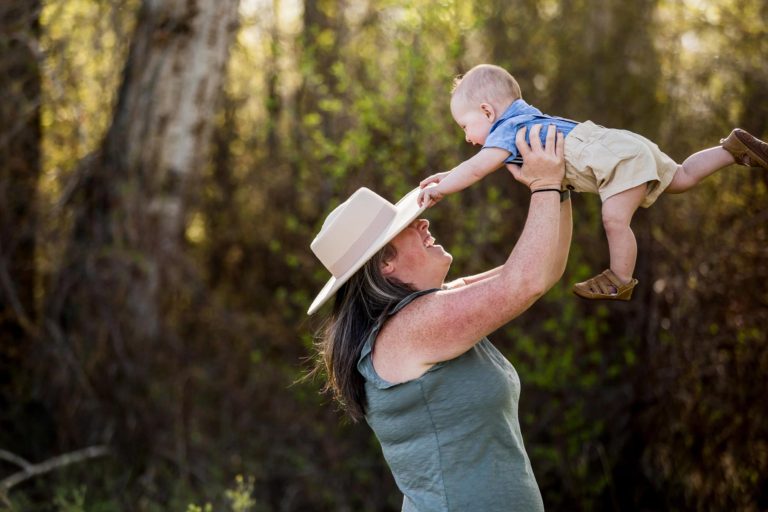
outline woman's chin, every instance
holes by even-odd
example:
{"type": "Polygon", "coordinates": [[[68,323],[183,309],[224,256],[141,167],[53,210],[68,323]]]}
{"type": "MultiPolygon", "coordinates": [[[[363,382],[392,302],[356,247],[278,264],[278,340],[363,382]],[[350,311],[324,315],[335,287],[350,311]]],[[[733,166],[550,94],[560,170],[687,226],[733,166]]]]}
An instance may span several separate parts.
{"type": "Polygon", "coordinates": [[[428,248],[427,250],[431,257],[440,260],[441,264],[446,266],[446,273],[452,262],[453,258],[451,254],[444,249],[442,245],[437,244],[428,248]]]}
{"type": "Polygon", "coordinates": [[[443,257],[446,258],[448,265],[450,265],[453,259],[452,255],[448,252],[441,246],[437,245],[439,246],[435,246],[435,247],[439,248],[443,257]]]}

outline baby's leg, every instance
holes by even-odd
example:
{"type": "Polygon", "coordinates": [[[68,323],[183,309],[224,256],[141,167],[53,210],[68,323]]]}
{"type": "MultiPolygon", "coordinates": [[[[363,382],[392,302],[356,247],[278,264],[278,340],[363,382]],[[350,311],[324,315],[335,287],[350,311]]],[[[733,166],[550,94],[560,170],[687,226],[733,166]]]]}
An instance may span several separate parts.
{"type": "Polygon", "coordinates": [[[610,259],[610,269],[624,284],[632,280],[637,254],[637,245],[635,237],[631,229],[630,224],[634,213],[645,197],[647,188],[645,183],[607,198],[602,204],[602,219],[609,245],[610,259]]]}
{"type": "Polygon", "coordinates": [[[700,151],[688,157],[678,168],[670,185],[666,188],[665,192],[675,194],[685,192],[713,173],[727,166],[735,163],[734,157],[726,150],[723,147],[719,146],[700,151]]]}
{"type": "Polygon", "coordinates": [[[733,163],[746,166],[768,168],[768,144],[741,129],[735,128],[727,138],[721,140],[721,146],[707,149],[690,156],[679,166],[673,179],[666,191],[672,193],[680,193],[686,191],[714,172],[733,163]]]}

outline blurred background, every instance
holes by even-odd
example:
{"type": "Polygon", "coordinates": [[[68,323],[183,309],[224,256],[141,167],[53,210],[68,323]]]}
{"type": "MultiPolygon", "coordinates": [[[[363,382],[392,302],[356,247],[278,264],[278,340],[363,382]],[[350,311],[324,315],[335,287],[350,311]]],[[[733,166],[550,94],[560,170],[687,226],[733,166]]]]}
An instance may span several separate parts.
{"type": "MultiPolygon", "coordinates": [[[[322,379],[301,380],[312,366],[314,338],[323,320],[304,313],[328,275],[308,249],[327,212],[362,185],[394,201],[427,176],[474,154],[450,116],[448,102],[452,77],[483,61],[503,66],[519,79],[525,99],[547,113],[632,130],[652,139],[675,160],[716,143],[736,125],[768,139],[768,3],[764,0],[192,0],[2,0],[0,15],[0,508],[16,511],[397,511],[402,501],[369,427],[347,421],[321,389],[322,379]]],[[[523,384],[519,413],[527,449],[548,510],[768,510],[768,173],[733,165],[682,196],[666,196],[634,217],[640,285],[631,303],[580,302],[569,286],[608,267],[608,257],[597,195],[574,195],[574,240],[566,275],[539,303],[490,338],[516,366],[523,384]]],[[[528,193],[503,170],[426,212],[436,237],[454,256],[451,279],[502,264],[517,238],[527,210],[528,193]]]]}

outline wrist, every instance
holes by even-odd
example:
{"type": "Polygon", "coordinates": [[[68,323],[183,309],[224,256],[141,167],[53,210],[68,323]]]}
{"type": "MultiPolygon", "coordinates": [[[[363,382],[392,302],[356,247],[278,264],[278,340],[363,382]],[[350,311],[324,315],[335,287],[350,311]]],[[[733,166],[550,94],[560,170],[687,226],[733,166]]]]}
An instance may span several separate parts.
{"type": "Polygon", "coordinates": [[[559,194],[560,202],[564,202],[570,199],[570,190],[561,190],[558,188],[539,188],[531,191],[531,195],[540,192],[556,192],[559,194]]]}
{"type": "Polygon", "coordinates": [[[553,187],[547,188],[545,188],[541,187],[543,188],[538,188],[534,190],[531,190],[531,195],[538,193],[557,192],[558,194],[562,191],[558,188],[553,187]]]}

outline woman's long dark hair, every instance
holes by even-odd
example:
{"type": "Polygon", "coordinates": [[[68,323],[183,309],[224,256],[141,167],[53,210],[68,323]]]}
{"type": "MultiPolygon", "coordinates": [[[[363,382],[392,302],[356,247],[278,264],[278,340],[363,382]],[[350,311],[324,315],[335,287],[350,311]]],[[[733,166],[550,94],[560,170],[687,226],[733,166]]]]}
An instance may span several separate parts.
{"type": "Polygon", "coordinates": [[[336,292],[333,311],[324,328],[319,341],[319,359],[316,366],[324,366],[327,376],[325,391],[331,391],[334,397],[353,421],[357,421],[364,416],[366,404],[364,377],[357,371],[357,365],[365,340],[376,322],[401,300],[414,291],[412,287],[394,280],[385,278],[381,272],[381,265],[396,255],[394,247],[388,245],[379,251],[336,292]]]}

